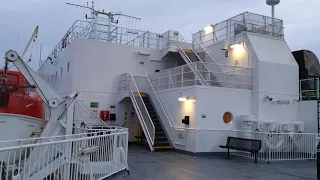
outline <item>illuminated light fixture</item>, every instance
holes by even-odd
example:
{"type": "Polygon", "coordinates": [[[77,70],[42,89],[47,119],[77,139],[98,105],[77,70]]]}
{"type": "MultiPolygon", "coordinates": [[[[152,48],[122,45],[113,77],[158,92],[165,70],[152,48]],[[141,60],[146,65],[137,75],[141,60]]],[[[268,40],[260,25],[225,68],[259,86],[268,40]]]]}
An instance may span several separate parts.
{"type": "Polygon", "coordinates": [[[190,98],[188,97],[179,97],[179,99],[178,100],[182,102],[186,101],[190,98]]]}
{"type": "Polygon", "coordinates": [[[232,48],[237,48],[241,47],[241,44],[234,44],[229,47],[231,48],[234,49],[232,48]]]}
{"type": "Polygon", "coordinates": [[[204,31],[205,35],[212,33],[213,33],[214,29],[214,26],[213,25],[209,25],[209,26],[204,27],[204,31]]]}

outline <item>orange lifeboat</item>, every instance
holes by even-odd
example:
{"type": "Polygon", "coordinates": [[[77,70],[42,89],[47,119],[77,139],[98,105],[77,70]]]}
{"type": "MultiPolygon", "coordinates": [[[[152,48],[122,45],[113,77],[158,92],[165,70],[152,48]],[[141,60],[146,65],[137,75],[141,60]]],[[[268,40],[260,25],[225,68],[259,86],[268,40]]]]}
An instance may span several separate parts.
{"type": "MultiPolygon", "coordinates": [[[[7,80],[5,88],[0,84],[0,113],[17,114],[21,115],[28,116],[40,119],[44,119],[44,105],[41,99],[38,94],[34,92],[31,86],[29,86],[24,76],[20,72],[16,71],[7,71],[7,80]]],[[[0,83],[2,82],[4,70],[0,70],[0,83]]]]}

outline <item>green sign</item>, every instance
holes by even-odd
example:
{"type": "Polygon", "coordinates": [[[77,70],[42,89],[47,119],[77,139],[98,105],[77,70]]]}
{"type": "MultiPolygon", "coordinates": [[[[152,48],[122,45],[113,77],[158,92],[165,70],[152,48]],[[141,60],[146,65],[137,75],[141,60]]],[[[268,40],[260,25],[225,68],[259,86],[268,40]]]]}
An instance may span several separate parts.
{"type": "Polygon", "coordinates": [[[115,105],[110,105],[110,108],[113,109],[115,108],[115,105]]]}
{"type": "Polygon", "coordinates": [[[90,108],[98,108],[99,107],[99,103],[97,102],[90,102],[90,108]]]}

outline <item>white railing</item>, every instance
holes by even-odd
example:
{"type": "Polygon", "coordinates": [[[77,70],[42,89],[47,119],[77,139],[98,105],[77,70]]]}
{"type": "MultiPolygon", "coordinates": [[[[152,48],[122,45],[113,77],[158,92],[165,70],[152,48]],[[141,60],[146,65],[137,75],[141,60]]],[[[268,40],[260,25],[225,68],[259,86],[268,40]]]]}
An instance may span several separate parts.
{"type": "Polygon", "coordinates": [[[319,78],[311,78],[307,79],[304,79],[300,80],[300,100],[315,100],[320,98],[320,85],[319,78]]]}
{"type": "Polygon", "coordinates": [[[152,151],[153,149],[154,142],[155,136],[155,127],[149,114],[141,95],[141,93],[136,83],[134,77],[129,73],[125,73],[127,74],[123,74],[120,76],[119,87],[119,91],[122,92],[130,92],[130,96],[140,121],[141,126],[145,133],[146,139],[147,137],[148,143],[150,140],[149,146],[152,151]]]}
{"type": "MultiPolygon", "coordinates": [[[[262,144],[262,147],[260,151],[257,155],[257,159],[265,161],[273,161],[294,160],[299,160],[316,159],[317,146],[317,142],[316,138],[317,134],[309,133],[273,133],[255,132],[233,131],[228,131],[228,136],[252,139],[261,140],[262,144]]],[[[243,151],[230,150],[231,154],[239,156],[249,157],[250,158],[254,158],[254,155],[252,153],[242,152],[243,151]]]]}
{"type": "Polygon", "coordinates": [[[87,179],[103,179],[123,170],[130,170],[127,163],[128,143],[128,132],[126,131],[119,132],[110,130],[103,130],[105,131],[92,132],[85,134],[77,134],[66,136],[62,136],[21,140],[2,142],[0,142],[0,171],[1,179],[19,179],[24,180],[35,179],[59,179],[63,180],[74,179],[84,180],[87,179]],[[37,154],[37,156],[30,156],[31,152],[37,154]]]}
{"type": "Polygon", "coordinates": [[[284,38],[283,29],[284,29],[283,25],[283,21],[275,18],[273,23],[272,18],[252,13],[246,12],[219,23],[214,25],[209,26],[205,29],[193,34],[193,42],[198,41],[205,47],[209,46],[217,42],[233,37],[242,32],[248,32],[281,38],[284,38]]]}
{"type": "MultiPolygon", "coordinates": [[[[158,112],[159,114],[163,113],[164,114],[167,121],[170,125],[172,129],[173,127],[173,125],[163,105],[159,97],[157,92],[154,88],[148,76],[148,74],[146,77],[151,89],[153,94],[155,95],[156,99],[156,101],[153,101],[154,105],[157,107],[159,107],[155,104],[158,103],[161,108],[160,110],[163,112],[158,112]]],[[[156,110],[159,111],[159,109],[156,110]]]]}
{"type": "Polygon", "coordinates": [[[71,27],[63,37],[45,60],[40,62],[40,66],[39,71],[44,70],[44,64],[48,62],[55,62],[55,60],[64,50],[70,43],[76,39],[94,39],[102,41],[105,41],[118,44],[125,44],[142,47],[152,48],[157,49],[161,49],[166,46],[168,41],[170,41],[169,37],[164,37],[167,33],[162,34],[152,33],[148,31],[140,31],[140,30],[111,26],[111,32],[108,31],[109,28],[106,22],[102,22],[99,18],[98,21],[83,21],[77,20],[71,27]]]}
{"type": "MultiPolygon", "coordinates": [[[[250,139],[261,140],[262,146],[261,150],[257,155],[257,159],[269,162],[276,161],[299,160],[309,160],[316,159],[317,148],[317,144],[320,139],[317,139],[318,134],[312,133],[279,133],[257,132],[252,132],[236,130],[202,129],[186,128],[182,128],[174,127],[175,135],[173,139],[174,144],[185,145],[194,143],[195,134],[199,137],[201,137],[201,141],[196,143],[201,147],[203,152],[227,152],[227,150],[222,149],[218,146],[227,144],[227,137],[234,137],[250,139]]],[[[233,155],[245,157],[254,159],[254,155],[251,153],[241,151],[231,150],[230,148],[230,153],[233,155]]]]}
{"type": "Polygon", "coordinates": [[[190,69],[191,72],[194,73],[194,74],[196,78],[200,83],[199,85],[208,85],[203,76],[204,75],[200,73],[195,66],[195,64],[191,61],[189,57],[179,45],[179,49],[182,54],[187,60],[186,59],[186,64],[190,69]]]}
{"type": "Polygon", "coordinates": [[[219,64],[207,50],[198,40],[193,37],[194,40],[193,41],[192,47],[194,48],[197,54],[200,53],[204,53],[204,55],[203,62],[212,63],[216,65],[217,67],[215,71],[219,71],[224,72],[224,70],[220,66],[219,64]],[[195,45],[199,45],[199,47],[195,48],[195,45]],[[211,62],[207,61],[207,59],[211,59],[209,60],[213,62],[211,62]],[[208,57],[210,58],[206,58],[206,54],[208,57]]]}
{"type": "Polygon", "coordinates": [[[97,112],[94,112],[87,107],[83,102],[84,101],[76,100],[74,103],[74,124],[77,126],[81,126],[81,124],[85,124],[87,126],[104,125],[108,125],[98,116],[97,112]]]}
{"type": "MultiPolygon", "coordinates": [[[[223,73],[218,71],[218,72],[215,71],[216,65],[211,63],[206,63],[194,62],[193,64],[200,73],[205,77],[205,81],[211,86],[219,86],[230,88],[248,89],[252,89],[252,69],[250,68],[234,66],[226,65],[219,65],[224,71],[223,73]],[[217,78],[212,80],[210,74],[214,75],[217,78]],[[203,66],[205,63],[205,67],[203,66]]],[[[161,71],[157,73],[148,75],[151,82],[156,91],[161,90],[198,85],[200,84],[198,80],[195,75],[196,72],[193,72],[188,65],[185,65],[177,67],[161,71]]]]}

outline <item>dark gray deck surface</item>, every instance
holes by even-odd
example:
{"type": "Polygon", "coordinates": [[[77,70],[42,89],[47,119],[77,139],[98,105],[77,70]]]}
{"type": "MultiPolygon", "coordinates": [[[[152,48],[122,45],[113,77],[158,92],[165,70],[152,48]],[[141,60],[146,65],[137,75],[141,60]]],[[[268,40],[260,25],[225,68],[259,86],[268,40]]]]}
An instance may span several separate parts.
{"type": "Polygon", "coordinates": [[[184,180],[245,180],[249,179],[268,180],[316,180],[316,161],[292,161],[273,163],[268,164],[264,162],[259,162],[255,165],[254,160],[241,158],[233,156],[232,155],[230,160],[225,157],[213,156],[194,156],[173,152],[151,152],[144,147],[133,145],[129,146],[129,155],[128,159],[131,175],[129,176],[125,173],[121,173],[111,178],[113,180],[184,180]]]}

